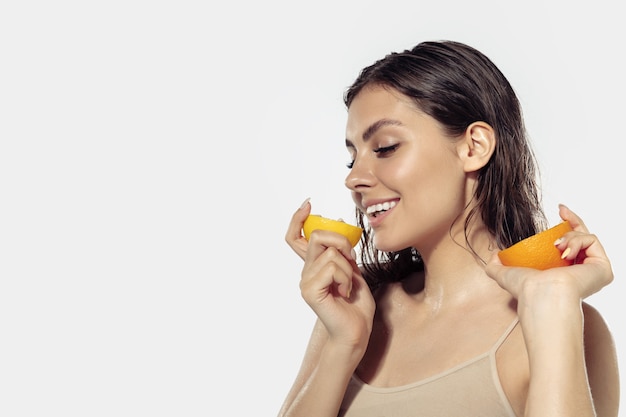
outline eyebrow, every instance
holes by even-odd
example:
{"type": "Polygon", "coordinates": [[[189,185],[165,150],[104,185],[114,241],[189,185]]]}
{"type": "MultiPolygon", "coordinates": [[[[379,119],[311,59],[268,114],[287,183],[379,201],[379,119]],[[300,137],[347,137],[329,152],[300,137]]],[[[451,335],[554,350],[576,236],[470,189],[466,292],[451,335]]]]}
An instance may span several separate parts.
{"type": "MultiPolygon", "coordinates": [[[[402,124],[400,121],[392,119],[380,119],[369,126],[364,132],[362,136],[363,141],[366,142],[378,131],[384,127],[389,126],[401,126],[402,124]]],[[[354,147],[353,143],[350,140],[346,139],[346,146],[354,147]]]]}

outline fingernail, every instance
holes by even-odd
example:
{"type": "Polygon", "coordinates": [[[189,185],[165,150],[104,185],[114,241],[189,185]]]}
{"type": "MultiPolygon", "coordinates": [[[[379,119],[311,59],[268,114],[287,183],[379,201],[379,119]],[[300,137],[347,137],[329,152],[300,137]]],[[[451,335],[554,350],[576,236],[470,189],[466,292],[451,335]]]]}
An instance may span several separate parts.
{"type": "Polygon", "coordinates": [[[571,211],[568,206],[562,203],[559,203],[558,205],[559,209],[565,209],[571,211]]]}
{"type": "Polygon", "coordinates": [[[555,246],[559,245],[564,239],[562,238],[558,238],[560,239],[557,239],[554,243],[555,246]]]}
{"type": "Polygon", "coordinates": [[[310,201],[310,197],[306,199],[301,205],[299,209],[304,209],[306,206],[310,201]]]}
{"type": "Polygon", "coordinates": [[[570,253],[571,252],[571,248],[569,247],[567,248],[563,251],[563,252],[561,256],[561,259],[565,259],[570,253]]]}

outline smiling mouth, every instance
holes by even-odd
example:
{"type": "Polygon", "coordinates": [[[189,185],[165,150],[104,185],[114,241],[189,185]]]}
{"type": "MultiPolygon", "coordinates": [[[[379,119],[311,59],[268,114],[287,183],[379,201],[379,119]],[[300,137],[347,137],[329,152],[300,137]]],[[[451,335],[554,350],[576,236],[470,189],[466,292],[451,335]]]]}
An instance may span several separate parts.
{"type": "Polygon", "coordinates": [[[376,217],[381,214],[391,209],[396,206],[396,201],[389,201],[391,202],[386,202],[372,205],[367,207],[366,210],[366,214],[369,216],[376,217]]]}

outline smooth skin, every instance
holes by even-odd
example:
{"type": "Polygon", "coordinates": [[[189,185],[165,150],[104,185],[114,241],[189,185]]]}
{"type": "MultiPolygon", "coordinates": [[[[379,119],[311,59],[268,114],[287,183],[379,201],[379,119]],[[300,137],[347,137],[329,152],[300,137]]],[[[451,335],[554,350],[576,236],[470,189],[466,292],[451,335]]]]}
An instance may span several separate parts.
{"type": "Polygon", "coordinates": [[[369,385],[383,387],[400,386],[436,375],[487,351],[517,316],[520,321],[496,354],[499,375],[506,395],[517,416],[550,417],[614,417],[618,416],[619,382],[616,353],[612,336],[600,314],[582,300],[613,281],[612,267],[598,238],[590,233],[580,217],[563,205],[558,208],[561,219],[570,221],[574,230],[566,234],[557,246],[561,250],[570,249],[568,258],[578,260],[576,265],[543,271],[503,266],[496,255],[499,249],[479,218],[472,219],[470,240],[477,257],[464,244],[463,228],[464,217],[472,206],[476,172],[490,160],[496,145],[493,129],[483,121],[472,124],[460,138],[449,138],[434,119],[419,111],[410,100],[393,90],[370,86],[361,91],[349,108],[345,143],[353,162],[346,183],[357,207],[363,211],[372,204],[393,200],[395,207],[376,217],[368,217],[377,249],[391,252],[414,246],[424,259],[425,271],[406,278],[402,283],[387,284],[372,294],[362,276],[347,238],[333,232],[315,231],[307,242],[301,234],[302,224],[312,209],[308,201],[293,214],[285,240],[304,261],[300,284],[302,296],[318,317],[298,375],[280,411],[279,416],[337,416],[349,379],[354,372],[369,385]]]}

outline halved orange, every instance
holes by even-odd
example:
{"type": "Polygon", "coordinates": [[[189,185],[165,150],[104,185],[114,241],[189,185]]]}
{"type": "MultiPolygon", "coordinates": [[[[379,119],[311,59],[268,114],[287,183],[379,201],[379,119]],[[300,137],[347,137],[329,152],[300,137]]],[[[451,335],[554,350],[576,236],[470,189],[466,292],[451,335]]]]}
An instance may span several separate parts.
{"type": "Polygon", "coordinates": [[[554,242],[572,229],[568,221],[563,221],[557,225],[527,238],[499,252],[498,255],[503,265],[510,266],[516,266],[533,268],[543,270],[550,268],[572,265],[573,261],[561,258],[561,251],[555,247],[554,242]]]}
{"type": "Polygon", "coordinates": [[[332,231],[347,237],[353,247],[358,243],[363,231],[360,227],[349,224],[339,220],[334,220],[318,215],[312,214],[308,216],[303,225],[303,232],[306,239],[309,240],[312,231],[318,229],[332,231]]]}

